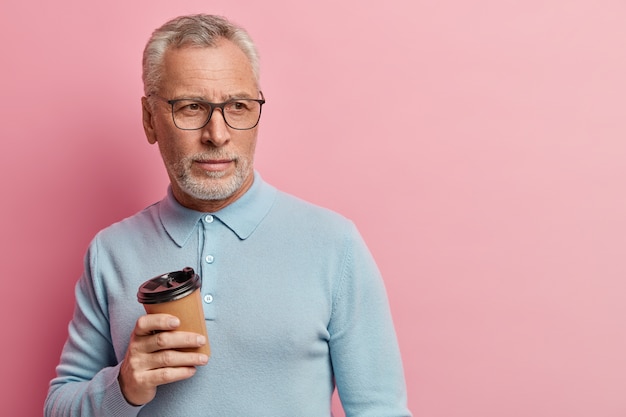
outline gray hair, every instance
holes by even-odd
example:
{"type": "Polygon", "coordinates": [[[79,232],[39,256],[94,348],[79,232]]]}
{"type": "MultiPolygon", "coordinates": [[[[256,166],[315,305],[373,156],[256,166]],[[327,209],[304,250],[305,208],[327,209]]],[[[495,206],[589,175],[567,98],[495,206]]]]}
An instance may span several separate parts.
{"type": "Polygon", "coordinates": [[[219,39],[227,39],[239,47],[249,59],[255,77],[258,84],[260,74],[259,55],[255,45],[246,30],[219,16],[203,14],[197,14],[177,17],[167,22],[162,26],[154,31],[144,50],[143,57],[143,67],[142,76],[144,87],[144,92],[146,96],[157,93],[159,83],[161,79],[164,55],[168,48],[180,48],[188,46],[214,47],[219,39]]]}

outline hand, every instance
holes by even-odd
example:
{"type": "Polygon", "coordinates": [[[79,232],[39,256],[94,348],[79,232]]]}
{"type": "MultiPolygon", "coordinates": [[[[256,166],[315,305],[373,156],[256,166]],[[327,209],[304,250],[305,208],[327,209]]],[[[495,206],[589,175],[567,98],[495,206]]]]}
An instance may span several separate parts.
{"type": "Polygon", "coordinates": [[[195,374],[196,370],[195,366],[204,365],[208,362],[208,355],[192,352],[182,352],[174,349],[200,347],[206,343],[205,337],[195,333],[175,331],[181,322],[174,316],[163,314],[149,314],[141,317],[137,320],[118,378],[123,395],[130,404],[137,405],[142,405],[150,401],[155,397],[157,386],[189,378],[195,374]]]}

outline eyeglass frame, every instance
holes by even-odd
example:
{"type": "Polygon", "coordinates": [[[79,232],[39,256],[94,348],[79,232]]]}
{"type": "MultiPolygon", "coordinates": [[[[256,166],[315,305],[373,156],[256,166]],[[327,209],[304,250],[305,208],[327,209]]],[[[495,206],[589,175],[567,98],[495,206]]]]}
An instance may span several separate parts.
{"type": "Polygon", "coordinates": [[[221,109],[222,117],[226,125],[231,129],[244,131],[245,130],[250,130],[256,127],[260,121],[263,105],[266,101],[261,90],[259,92],[261,99],[244,98],[234,99],[230,99],[224,102],[218,103],[213,103],[205,100],[188,98],[173,99],[169,100],[166,98],[156,94],[149,94],[148,97],[156,97],[170,104],[171,108],[172,121],[177,129],[190,131],[203,129],[210,121],[215,109],[221,109]],[[255,102],[259,103],[259,113],[257,121],[252,127],[246,128],[238,128],[231,126],[224,115],[224,107],[228,104],[239,100],[255,101],[255,102]],[[178,102],[186,100],[193,101],[203,104],[208,105],[210,109],[209,115],[205,123],[201,126],[197,128],[182,128],[178,126],[174,113],[174,105],[178,102]]]}

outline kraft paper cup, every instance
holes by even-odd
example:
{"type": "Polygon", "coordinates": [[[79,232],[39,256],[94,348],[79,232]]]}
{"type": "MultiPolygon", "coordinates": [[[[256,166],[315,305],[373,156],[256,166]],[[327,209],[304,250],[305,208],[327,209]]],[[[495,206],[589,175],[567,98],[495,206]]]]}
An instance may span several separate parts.
{"type": "Polygon", "coordinates": [[[199,348],[186,348],[178,350],[185,351],[192,351],[210,355],[210,350],[200,291],[201,279],[189,266],[180,271],[169,272],[146,281],[140,286],[137,295],[138,301],[143,304],[147,314],[162,313],[170,314],[179,318],[181,324],[177,330],[197,333],[205,336],[207,343],[199,348]]]}

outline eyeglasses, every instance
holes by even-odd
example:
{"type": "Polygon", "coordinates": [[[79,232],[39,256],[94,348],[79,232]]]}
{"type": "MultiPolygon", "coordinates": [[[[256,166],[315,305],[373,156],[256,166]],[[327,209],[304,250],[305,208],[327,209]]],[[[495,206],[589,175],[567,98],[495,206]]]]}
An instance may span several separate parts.
{"type": "Polygon", "coordinates": [[[235,130],[248,130],[253,128],[258,124],[261,115],[262,105],[266,102],[261,91],[261,99],[231,99],[225,102],[219,103],[213,103],[203,100],[182,98],[182,99],[167,100],[167,99],[154,94],[150,95],[165,101],[171,105],[172,116],[175,126],[182,130],[196,130],[201,129],[209,123],[215,109],[220,109],[226,125],[235,130]]]}

